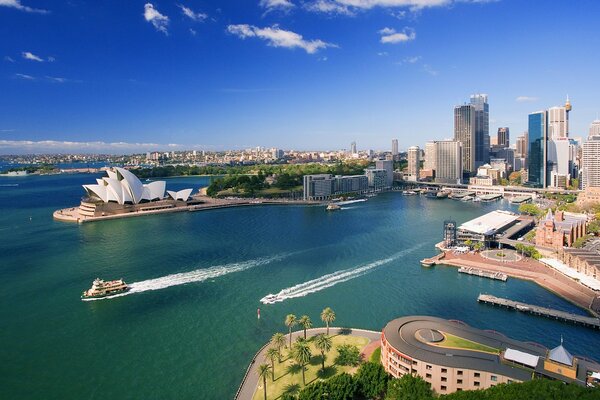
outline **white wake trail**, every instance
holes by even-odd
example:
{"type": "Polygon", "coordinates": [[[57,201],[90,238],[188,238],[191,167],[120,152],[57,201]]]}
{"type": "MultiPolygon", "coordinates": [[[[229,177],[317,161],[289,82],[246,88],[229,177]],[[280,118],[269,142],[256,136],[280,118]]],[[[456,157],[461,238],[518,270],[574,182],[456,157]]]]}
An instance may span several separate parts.
{"type": "Polygon", "coordinates": [[[271,304],[284,301],[292,298],[303,297],[309,294],[314,293],[369,273],[372,270],[380,266],[391,262],[423,246],[422,244],[409,249],[402,251],[384,259],[378,260],[363,266],[337,271],[320,277],[282,290],[276,294],[267,295],[260,300],[263,304],[271,304]]]}
{"type": "Polygon", "coordinates": [[[203,269],[198,269],[193,271],[174,274],[129,284],[130,290],[127,292],[101,298],[91,299],[84,299],[84,301],[89,301],[116,298],[132,294],[155,290],[159,290],[173,286],[181,285],[196,282],[201,282],[210,279],[264,265],[286,258],[290,254],[284,254],[276,256],[260,258],[236,263],[215,266],[203,269]]]}

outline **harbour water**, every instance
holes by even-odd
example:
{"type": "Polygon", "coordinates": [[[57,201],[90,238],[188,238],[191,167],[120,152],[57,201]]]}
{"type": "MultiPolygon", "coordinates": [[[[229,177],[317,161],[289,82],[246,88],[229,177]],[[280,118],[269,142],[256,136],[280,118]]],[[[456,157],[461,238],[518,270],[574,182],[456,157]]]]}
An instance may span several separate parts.
{"type": "MultiPolygon", "coordinates": [[[[461,320],[477,328],[494,329],[516,339],[535,341],[551,348],[559,343],[561,334],[569,351],[600,360],[598,331],[476,303],[480,292],[584,315],[583,311],[534,284],[514,279],[503,282],[458,273],[454,267],[421,268],[419,260],[432,255],[434,244],[440,240],[443,220],[451,217],[460,223],[498,207],[510,208],[509,203],[466,203],[389,193],[327,213],[323,207],[268,206],[161,215],[77,225],[52,221],[53,210],[78,204],[82,193],[81,184],[92,182],[101,175],[79,174],[2,178],[0,190],[0,325],[0,386],[4,397],[24,399],[104,398],[189,399],[231,399],[253,354],[277,331],[285,331],[282,321],[287,313],[308,314],[318,326],[320,310],[329,305],[337,312],[336,325],[379,330],[391,319],[404,315],[423,314],[461,320]],[[122,278],[134,287],[129,294],[99,301],[81,302],[80,295],[96,277],[111,279],[122,278]],[[269,293],[281,294],[283,301],[263,306],[259,300],[269,293]],[[257,320],[257,307],[261,308],[261,319],[257,320]]],[[[207,186],[208,177],[167,178],[168,189],[207,186]]]]}

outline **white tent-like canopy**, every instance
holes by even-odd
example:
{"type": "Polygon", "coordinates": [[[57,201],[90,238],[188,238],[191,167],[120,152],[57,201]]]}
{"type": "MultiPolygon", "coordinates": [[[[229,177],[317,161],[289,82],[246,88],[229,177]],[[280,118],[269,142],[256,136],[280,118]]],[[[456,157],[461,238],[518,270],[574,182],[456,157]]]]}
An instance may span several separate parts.
{"type": "Polygon", "coordinates": [[[113,202],[120,204],[130,203],[131,204],[137,204],[144,200],[148,201],[157,200],[164,198],[166,183],[165,181],[155,181],[144,185],[133,173],[123,168],[118,167],[114,167],[106,172],[108,176],[96,180],[98,184],[90,185],[82,185],[89,196],[101,199],[104,203],[113,202]]]}
{"type": "Polygon", "coordinates": [[[504,358],[507,360],[516,362],[520,364],[528,366],[534,369],[537,365],[539,360],[539,356],[533,355],[528,353],[513,349],[507,348],[504,354],[504,358]]]}
{"type": "Polygon", "coordinates": [[[194,189],[184,189],[176,192],[174,191],[167,191],[167,193],[173,200],[177,200],[186,201],[190,198],[191,193],[194,189]]]}

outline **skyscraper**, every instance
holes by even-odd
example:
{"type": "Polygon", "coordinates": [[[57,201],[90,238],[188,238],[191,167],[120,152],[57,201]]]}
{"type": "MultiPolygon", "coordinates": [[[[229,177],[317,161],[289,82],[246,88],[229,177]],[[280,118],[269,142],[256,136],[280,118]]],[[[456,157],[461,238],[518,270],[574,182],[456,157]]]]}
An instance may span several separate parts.
{"type": "Polygon", "coordinates": [[[399,153],[398,148],[398,139],[393,139],[392,142],[392,156],[396,159],[399,153]]]}
{"type": "Polygon", "coordinates": [[[502,128],[498,128],[497,135],[496,146],[501,146],[505,148],[510,146],[510,141],[509,128],[507,127],[500,127],[502,128]]]}
{"type": "Polygon", "coordinates": [[[591,124],[589,130],[589,136],[600,136],[600,120],[594,120],[591,124]]]}
{"type": "Polygon", "coordinates": [[[558,106],[560,107],[552,107],[548,109],[548,139],[551,140],[560,138],[564,138],[568,136],[568,126],[567,111],[565,107],[558,106]]]}
{"type": "Polygon", "coordinates": [[[389,160],[376,160],[376,169],[382,169],[386,170],[387,177],[386,178],[386,186],[391,187],[393,184],[394,175],[393,170],[393,161],[389,160]]]}
{"type": "Polygon", "coordinates": [[[583,145],[582,177],[582,188],[585,189],[589,187],[600,187],[600,135],[590,135],[587,140],[583,145]]]}
{"type": "Polygon", "coordinates": [[[462,166],[464,170],[470,173],[476,173],[475,154],[476,139],[475,130],[475,108],[472,104],[466,105],[455,106],[454,111],[454,140],[460,142],[462,146],[462,166]]]}
{"type": "Polygon", "coordinates": [[[355,141],[354,140],[351,144],[351,154],[358,154],[357,150],[357,146],[355,141]]]}
{"type": "Polygon", "coordinates": [[[426,143],[425,147],[425,151],[424,170],[431,170],[435,171],[436,167],[436,142],[432,141],[426,143]]]}
{"type": "Polygon", "coordinates": [[[524,132],[521,136],[517,137],[516,146],[515,157],[521,158],[525,158],[527,157],[528,149],[528,132],[524,132]]]}
{"type": "Polygon", "coordinates": [[[435,182],[444,183],[461,183],[463,170],[462,161],[462,143],[458,141],[438,141],[433,142],[435,147],[435,172],[436,170],[435,182]]]}
{"type": "Polygon", "coordinates": [[[490,146],[489,127],[489,113],[488,96],[485,94],[475,94],[470,96],[470,103],[475,109],[475,169],[482,165],[488,163],[490,158],[489,153],[490,146]]]}
{"type": "Polygon", "coordinates": [[[537,187],[547,187],[547,142],[548,138],[547,133],[547,111],[539,111],[529,114],[528,120],[528,158],[527,162],[528,168],[528,184],[537,187]]]}
{"type": "Polygon", "coordinates": [[[408,172],[410,179],[416,181],[419,179],[420,163],[420,154],[421,152],[419,146],[413,146],[408,148],[407,158],[408,162],[408,172]]]}

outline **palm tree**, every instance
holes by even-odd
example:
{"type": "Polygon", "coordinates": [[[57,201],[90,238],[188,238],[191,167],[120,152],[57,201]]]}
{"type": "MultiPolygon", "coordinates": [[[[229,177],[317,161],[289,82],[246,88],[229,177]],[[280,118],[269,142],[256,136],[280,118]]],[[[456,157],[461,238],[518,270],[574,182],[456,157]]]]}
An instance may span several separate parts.
{"type": "Polygon", "coordinates": [[[267,364],[262,364],[258,366],[257,374],[260,376],[258,377],[263,379],[264,396],[264,400],[267,400],[267,385],[266,387],[267,381],[267,376],[270,374],[271,366],[267,364]]]}
{"type": "Polygon", "coordinates": [[[288,314],[285,319],[285,324],[288,328],[289,330],[289,343],[290,351],[292,345],[291,341],[291,337],[292,329],[297,323],[297,319],[295,315],[293,314],[288,314]]]}
{"type": "Polygon", "coordinates": [[[295,361],[301,365],[303,382],[304,386],[306,386],[305,377],[305,366],[310,360],[312,356],[308,343],[304,341],[299,341],[294,344],[294,348],[293,355],[295,361]]]}
{"type": "Polygon", "coordinates": [[[278,357],[279,351],[275,348],[271,347],[266,351],[265,356],[266,361],[267,359],[271,361],[272,375],[272,379],[274,382],[274,359],[278,357]]]}
{"type": "Polygon", "coordinates": [[[326,323],[327,329],[327,335],[329,335],[329,324],[335,321],[336,316],[334,311],[329,307],[327,307],[322,311],[321,316],[321,320],[326,323]]]}
{"type": "Polygon", "coordinates": [[[272,336],[271,341],[272,344],[277,347],[278,353],[278,362],[281,363],[281,347],[285,346],[286,341],[285,339],[285,335],[279,332],[277,332],[272,336]]]}
{"type": "Polygon", "coordinates": [[[331,337],[321,333],[316,336],[314,341],[315,345],[316,348],[321,352],[322,360],[322,370],[326,369],[325,368],[325,353],[330,351],[332,347],[332,341],[331,337]]]}
{"type": "Polygon", "coordinates": [[[303,327],[304,333],[304,339],[306,339],[306,331],[312,327],[312,322],[308,316],[304,315],[298,320],[298,324],[303,327]]]}

